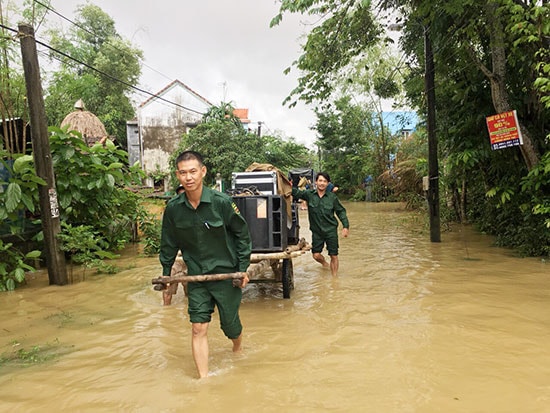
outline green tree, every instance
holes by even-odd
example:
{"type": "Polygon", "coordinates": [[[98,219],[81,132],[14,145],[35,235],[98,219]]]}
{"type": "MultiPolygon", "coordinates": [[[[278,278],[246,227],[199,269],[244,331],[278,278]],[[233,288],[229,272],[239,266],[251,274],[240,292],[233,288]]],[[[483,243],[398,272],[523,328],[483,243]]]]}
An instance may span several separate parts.
{"type": "MultiPolygon", "coordinates": [[[[474,222],[483,230],[496,235],[498,244],[513,246],[523,253],[531,255],[548,255],[548,232],[544,225],[545,197],[548,179],[544,177],[546,157],[537,155],[548,151],[548,142],[544,140],[548,129],[543,120],[550,114],[543,104],[543,95],[536,85],[545,74],[535,70],[545,66],[541,62],[541,49],[547,37],[548,6],[543,3],[527,1],[493,1],[475,2],[458,0],[434,4],[426,1],[400,2],[405,23],[402,40],[402,46],[406,54],[418,57],[411,62],[423,62],[422,27],[428,27],[434,46],[436,65],[437,124],[443,168],[440,174],[440,181],[460,220],[474,222]],[[517,110],[526,144],[517,149],[490,151],[485,121],[486,116],[512,108],[517,110]]],[[[422,108],[424,96],[420,86],[423,67],[415,64],[406,87],[415,106],[422,108]]]]}
{"type": "MultiPolygon", "coordinates": [[[[292,139],[286,140],[273,136],[259,136],[246,130],[238,118],[233,115],[233,108],[231,104],[222,102],[220,106],[214,106],[206,113],[201,124],[182,137],[177,149],[171,157],[169,164],[173,165],[178,154],[184,150],[196,150],[204,156],[206,165],[208,170],[205,182],[209,183],[214,182],[217,172],[227,182],[231,181],[232,172],[244,171],[253,163],[270,163],[286,173],[291,168],[312,164],[312,154],[306,147],[297,143],[292,139]]],[[[176,175],[172,175],[173,186],[177,185],[176,175]]]]}
{"type": "Polygon", "coordinates": [[[258,155],[262,147],[260,139],[254,134],[246,132],[242,125],[236,125],[231,119],[216,119],[199,125],[182,138],[177,150],[171,158],[171,165],[180,152],[187,149],[196,150],[204,156],[208,171],[205,179],[206,183],[214,182],[216,174],[220,173],[224,180],[230,181],[232,171],[243,171],[251,164],[258,161],[258,155]]]}
{"type": "MultiPolygon", "coordinates": [[[[400,45],[409,70],[405,75],[404,85],[410,105],[418,110],[421,116],[425,116],[424,75],[424,34],[426,29],[432,41],[436,68],[437,133],[440,144],[440,184],[447,199],[442,199],[444,205],[455,204],[456,216],[475,222],[482,229],[496,235],[498,244],[517,247],[520,252],[535,255],[548,255],[549,236],[546,225],[548,206],[548,151],[548,93],[549,7],[547,1],[515,0],[450,0],[442,3],[425,0],[382,0],[377,6],[398,16],[403,27],[400,45]],[[517,110],[524,139],[522,147],[496,151],[490,151],[485,121],[486,116],[511,109],[517,110]]],[[[293,64],[305,72],[290,95],[306,101],[326,100],[334,90],[335,80],[340,78],[366,53],[372,42],[350,44],[348,40],[358,38],[363,32],[352,23],[355,15],[364,15],[364,8],[370,6],[370,1],[350,0],[336,3],[329,0],[296,2],[282,0],[280,12],[298,12],[319,17],[319,22],[309,34],[301,57],[293,64]],[[323,51],[331,57],[320,55],[318,45],[324,45],[323,51]],[[352,27],[358,32],[353,35],[348,32],[352,27]],[[317,83],[312,82],[320,76],[324,78],[317,83]],[[323,36],[331,41],[323,44],[323,36]]],[[[282,15],[278,15],[273,23],[279,23],[282,15]]],[[[373,43],[380,36],[370,36],[373,43]]]]}
{"type": "MultiPolygon", "coordinates": [[[[336,78],[339,72],[353,65],[371,45],[375,43],[380,37],[382,29],[373,16],[370,7],[370,1],[360,0],[347,0],[335,2],[331,0],[321,1],[304,1],[282,0],[279,14],[272,19],[271,23],[272,27],[281,23],[285,12],[308,14],[320,22],[308,34],[306,43],[302,46],[303,52],[299,58],[291,64],[300,71],[297,86],[285,101],[292,106],[296,104],[296,98],[308,103],[326,100],[330,97],[334,90],[336,78]]],[[[285,73],[291,72],[290,66],[285,73]]]]}
{"type": "Polygon", "coordinates": [[[243,126],[240,120],[235,114],[234,111],[235,108],[231,102],[221,102],[219,106],[214,105],[210,107],[204,115],[202,121],[205,123],[210,123],[218,121],[228,121],[238,128],[243,126]]]}
{"type": "Polygon", "coordinates": [[[338,100],[323,111],[316,110],[317,122],[315,127],[320,136],[317,141],[321,155],[321,168],[331,175],[331,180],[343,188],[352,192],[360,188],[364,177],[369,174],[375,177],[380,176],[389,167],[389,153],[395,151],[393,140],[388,131],[381,128],[376,115],[362,105],[352,104],[350,96],[338,100]]]}
{"type": "Polygon", "coordinates": [[[266,135],[261,137],[263,149],[259,153],[263,155],[262,163],[267,163],[275,166],[284,173],[288,173],[291,169],[299,167],[313,167],[314,163],[314,153],[303,145],[298,143],[292,138],[288,139],[284,139],[280,137],[266,135]]]}
{"type": "Polygon", "coordinates": [[[50,54],[51,58],[59,62],[59,70],[53,73],[48,86],[45,101],[48,120],[51,125],[60,125],[64,117],[73,110],[74,103],[79,99],[83,100],[87,109],[99,117],[110,135],[114,135],[124,147],[126,143],[126,121],[134,117],[135,113],[129,97],[133,86],[137,84],[141,71],[142,51],[136,48],[128,41],[123,39],[116,31],[114,21],[98,7],[88,4],[77,8],[76,26],[72,26],[67,32],[57,30],[51,32],[51,45],[72,58],[59,55],[54,50],[50,54]]]}

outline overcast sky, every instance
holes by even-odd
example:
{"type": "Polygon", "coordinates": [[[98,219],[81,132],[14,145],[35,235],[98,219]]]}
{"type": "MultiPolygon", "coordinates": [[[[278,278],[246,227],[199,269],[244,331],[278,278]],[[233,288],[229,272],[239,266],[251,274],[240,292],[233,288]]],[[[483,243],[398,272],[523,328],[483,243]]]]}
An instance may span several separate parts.
{"type": "MultiPolygon", "coordinates": [[[[249,118],[254,122],[263,121],[263,133],[274,133],[279,130],[287,137],[295,137],[297,141],[312,146],[316,133],[309,128],[316,120],[311,108],[301,104],[291,109],[282,106],[282,101],[296,85],[297,74],[295,70],[289,76],[282,73],[299,55],[302,36],[309,28],[302,24],[303,17],[296,15],[285,15],[281,25],[270,29],[269,22],[278,10],[278,2],[274,0],[240,0],[231,2],[216,0],[88,0],[110,15],[115,22],[117,31],[145,53],[140,87],[153,93],[158,92],[172,80],[178,79],[214,104],[224,101],[233,103],[235,107],[249,108],[249,118]]],[[[58,12],[71,20],[75,20],[75,11],[78,5],[85,4],[85,0],[52,0],[52,7],[58,12]]],[[[71,24],[55,16],[49,17],[66,28],[71,24]]]]}

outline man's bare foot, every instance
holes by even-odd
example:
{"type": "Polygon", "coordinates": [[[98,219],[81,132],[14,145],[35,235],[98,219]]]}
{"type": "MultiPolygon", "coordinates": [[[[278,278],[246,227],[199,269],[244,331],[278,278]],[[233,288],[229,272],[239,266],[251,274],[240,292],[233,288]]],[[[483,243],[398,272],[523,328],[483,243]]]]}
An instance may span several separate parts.
{"type": "Polygon", "coordinates": [[[330,268],[330,264],[329,263],[325,261],[325,262],[322,263],[322,266],[325,268],[330,268]]]}

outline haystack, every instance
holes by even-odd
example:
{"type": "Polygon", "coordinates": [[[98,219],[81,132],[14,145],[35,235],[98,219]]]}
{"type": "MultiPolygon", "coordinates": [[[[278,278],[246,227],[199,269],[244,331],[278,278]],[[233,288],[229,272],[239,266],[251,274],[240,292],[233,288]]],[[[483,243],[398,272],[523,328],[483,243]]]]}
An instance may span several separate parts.
{"type": "Polygon", "coordinates": [[[103,124],[96,115],[84,109],[84,105],[81,99],[79,99],[74,106],[76,110],[68,114],[61,123],[61,127],[69,126],[69,130],[75,130],[81,133],[84,140],[88,146],[93,146],[96,142],[100,141],[104,142],[108,136],[105,128],[103,124]]]}

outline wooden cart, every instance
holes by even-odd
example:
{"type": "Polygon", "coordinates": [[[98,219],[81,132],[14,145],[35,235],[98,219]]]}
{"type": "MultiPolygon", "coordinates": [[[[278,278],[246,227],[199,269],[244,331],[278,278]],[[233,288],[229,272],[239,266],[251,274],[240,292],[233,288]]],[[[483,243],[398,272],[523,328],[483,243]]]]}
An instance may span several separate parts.
{"type": "MultiPolygon", "coordinates": [[[[283,298],[288,299],[294,287],[294,275],[292,259],[301,255],[312,248],[302,237],[296,245],[291,245],[281,252],[257,253],[252,253],[250,259],[251,263],[246,272],[250,283],[260,283],[273,282],[282,284],[283,298]]],[[[234,284],[237,285],[243,277],[243,273],[211,274],[187,276],[182,257],[178,256],[171,273],[170,277],[159,277],[152,280],[155,290],[162,291],[169,289],[175,295],[178,284],[182,283],[186,292],[186,283],[191,282],[199,282],[229,279],[233,279],[234,284]]]]}

